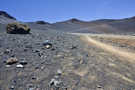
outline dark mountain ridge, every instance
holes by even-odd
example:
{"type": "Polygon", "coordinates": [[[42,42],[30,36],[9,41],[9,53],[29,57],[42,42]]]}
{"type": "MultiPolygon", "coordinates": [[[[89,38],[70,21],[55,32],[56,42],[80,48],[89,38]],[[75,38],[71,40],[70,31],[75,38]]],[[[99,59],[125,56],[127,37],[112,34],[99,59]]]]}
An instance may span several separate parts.
{"type": "MultiPolygon", "coordinates": [[[[51,30],[55,30],[64,32],[79,33],[134,33],[135,31],[135,16],[133,17],[121,19],[102,19],[90,21],[85,21],[74,18],[64,21],[54,23],[50,23],[43,21],[27,22],[23,22],[29,25],[32,29],[49,30],[49,29],[51,30]]],[[[3,24],[7,24],[13,22],[17,22],[16,18],[15,18],[7,13],[3,11],[0,11],[0,23],[3,24]]]]}
{"type": "Polygon", "coordinates": [[[10,19],[16,20],[16,18],[10,15],[6,12],[4,11],[0,11],[0,16],[3,16],[10,19]]]}
{"type": "Polygon", "coordinates": [[[3,11],[0,11],[0,24],[6,24],[14,22],[17,22],[16,18],[15,18],[7,13],[8,12],[3,11]]]}

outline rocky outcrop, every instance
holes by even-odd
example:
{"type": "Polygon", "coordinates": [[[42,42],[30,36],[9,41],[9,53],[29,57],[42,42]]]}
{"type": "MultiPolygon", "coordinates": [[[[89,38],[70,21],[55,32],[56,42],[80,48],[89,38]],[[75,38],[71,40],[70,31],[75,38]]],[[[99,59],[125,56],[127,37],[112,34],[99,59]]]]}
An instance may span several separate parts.
{"type": "Polygon", "coordinates": [[[16,23],[11,23],[7,25],[6,29],[8,34],[29,34],[30,33],[30,29],[29,26],[25,25],[26,24],[16,23]]]}
{"type": "Polygon", "coordinates": [[[7,65],[11,65],[17,63],[18,61],[18,59],[16,58],[9,58],[6,62],[7,65]]]}

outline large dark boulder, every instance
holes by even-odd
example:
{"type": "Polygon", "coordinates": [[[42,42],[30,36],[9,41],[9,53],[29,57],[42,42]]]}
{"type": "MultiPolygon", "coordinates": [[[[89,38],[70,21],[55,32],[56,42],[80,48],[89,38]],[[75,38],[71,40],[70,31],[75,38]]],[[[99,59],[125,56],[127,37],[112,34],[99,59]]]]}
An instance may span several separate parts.
{"type": "Polygon", "coordinates": [[[29,26],[25,25],[26,24],[16,23],[11,23],[7,25],[6,29],[8,34],[29,34],[30,33],[30,29],[29,26]]]}

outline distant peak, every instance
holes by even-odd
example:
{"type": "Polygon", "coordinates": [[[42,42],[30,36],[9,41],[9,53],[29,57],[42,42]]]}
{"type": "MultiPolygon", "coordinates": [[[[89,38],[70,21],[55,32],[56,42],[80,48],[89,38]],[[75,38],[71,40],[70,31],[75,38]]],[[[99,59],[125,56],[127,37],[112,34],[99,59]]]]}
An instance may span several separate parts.
{"type": "Polygon", "coordinates": [[[73,23],[75,22],[79,22],[82,21],[75,18],[71,18],[73,19],[67,20],[73,23]]]}
{"type": "Polygon", "coordinates": [[[3,16],[10,19],[16,20],[17,19],[13,17],[6,12],[4,11],[0,11],[0,16],[3,16]]]}
{"type": "Polygon", "coordinates": [[[129,19],[134,19],[135,21],[135,16],[134,16],[129,19]]]}
{"type": "Polygon", "coordinates": [[[69,23],[69,24],[73,23],[77,24],[84,23],[89,23],[86,21],[81,20],[74,18],[72,18],[64,21],[56,22],[57,23],[69,23]]]}
{"type": "Polygon", "coordinates": [[[37,24],[50,24],[48,22],[42,21],[36,21],[37,24]]]}
{"type": "Polygon", "coordinates": [[[135,20],[135,16],[131,17],[125,18],[122,20],[135,20]]]}

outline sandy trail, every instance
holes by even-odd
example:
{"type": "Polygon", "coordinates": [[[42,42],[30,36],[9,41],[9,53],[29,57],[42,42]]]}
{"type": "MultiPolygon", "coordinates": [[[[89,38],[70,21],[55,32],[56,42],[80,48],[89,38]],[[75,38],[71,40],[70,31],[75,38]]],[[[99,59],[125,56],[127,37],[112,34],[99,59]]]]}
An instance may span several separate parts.
{"type": "Polygon", "coordinates": [[[92,38],[88,35],[81,35],[81,38],[89,44],[93,44],[97,47],[109,52],[115,55],[120,56],[127,59],[129,62],[134,63],[135,61],[135,53],[133,53],[126,51],[121,48],[116,47],[105,43],[103,43],[92,38]]]}

